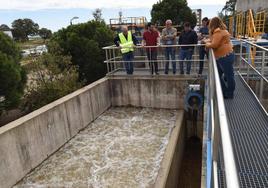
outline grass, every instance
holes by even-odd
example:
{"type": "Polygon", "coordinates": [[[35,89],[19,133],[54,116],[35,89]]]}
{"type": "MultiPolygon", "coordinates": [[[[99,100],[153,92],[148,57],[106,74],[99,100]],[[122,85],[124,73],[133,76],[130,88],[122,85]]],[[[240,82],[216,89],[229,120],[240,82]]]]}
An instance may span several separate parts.
{"type": "Polygon", "coordinates": [[[33,68],[34,64],[36,61],[36,59],[37,57],[28,56],[28,57],[22,59],[21,63],[20,61],[21,67],[22,65],[25,69],[27,73],[31,72],[33,68]]]}
{"type": "Polygon", "coordinates": [[[24,50],[25,49],[33,48],[40,45],[44,45],[45,43],[43,39],[38,39],[34,40],[31,40],[23,42],[17,42],[17,43],[20,48],[20,49],[24,50]]]}
{"type": "MultiPolygon", "coordinates": [[[[36,40],[31,40],[23,42],[17,42],[17,43],[21,50],[32,48],[42,45],[46,44],[48,41],[49,40],[44,41],[43,39],[34,39],[36,40]]],[[[30,55],[26,57],[23,57],[20,63],[20,64],[26,68],[26,70],[31,71],[32,66],[33,64],[36,60],[37,56],[30,56],[30,55]]]]}

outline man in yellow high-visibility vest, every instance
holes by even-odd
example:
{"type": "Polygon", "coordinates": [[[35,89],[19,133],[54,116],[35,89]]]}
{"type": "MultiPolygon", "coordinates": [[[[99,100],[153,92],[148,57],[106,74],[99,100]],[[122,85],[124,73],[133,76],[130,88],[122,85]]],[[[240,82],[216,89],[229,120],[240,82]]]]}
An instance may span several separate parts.
{"type": "Polygon", "coordinates": [[[123,26],[122,28],[122,32],[117,35],[114,40],[115,45],[121,48],[121,52],[123,57],[123,61],[125,62],[125,66],[127,74],[133,74],[133,61],[134,57],[133,53],[134,49],[134,45],[137,45],[138,42],[135,36],[129,31],[128,30],[127,26],[123,26]]]}

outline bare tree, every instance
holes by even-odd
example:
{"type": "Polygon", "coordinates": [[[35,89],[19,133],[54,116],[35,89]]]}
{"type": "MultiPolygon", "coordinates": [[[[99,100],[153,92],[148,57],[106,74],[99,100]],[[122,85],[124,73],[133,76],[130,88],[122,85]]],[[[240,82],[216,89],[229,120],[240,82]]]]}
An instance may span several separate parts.
{"type": "Polygon", "coordinates": [[[95,9],[95,11],[93,12],[93,16],[95,21],[102,22],[103,21],[102,14],[102,10],[99,8],[95,9]]]}

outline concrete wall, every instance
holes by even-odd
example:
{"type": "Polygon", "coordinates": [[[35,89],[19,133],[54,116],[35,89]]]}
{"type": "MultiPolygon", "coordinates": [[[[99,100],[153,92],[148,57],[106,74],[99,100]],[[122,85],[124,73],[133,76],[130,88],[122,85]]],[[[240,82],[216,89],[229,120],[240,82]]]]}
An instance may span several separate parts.
{"type": "Polygon", "coordinates": [[[110,78],[110,88],[113,106],[126,106],[128,105],[138,107],[166,108],[167,109],[184,109],[184,99],[186,94],[188,90],[188,84],[193,83],[195,79],[190,77],[163,77],[159,76],[155,77],[137,77],[134,76],[130,77],[115,77],[110,78]]]}
{"type": "MultiPolygon", "coordinates": [[[[196,82],[196,78],[188,77],[159,76],[155,77],[147,76],[132,76],[128,77],[124,76],[118,76],[116,77],[104,78],[71,94],[66,96],[0,128],[0,188],[7,188],[13,186],[29,172],[36,167],[85,127],[111,106],[127,106],[161,108],[172,109],[183,109],[185,95],[188,90],[188,84],[196,82]]],[[[179,163],[182,157],[183,145],[184,147],[185,128],[181,126],[182,117],[179,118],[179,123],[173,131],[171,141],[172,145],[168,144],[172,152],[168,152],[170,162],[169,170],[166,174],[166,185],[173,185],[178,178],[179,163]]]]}
{"type": "Polygon", "coordinates": [[[162,161],[154,187],[157,188],[175,188],[179,187],[179,174],[182,161],[183,157],[185,143],[186,137],[186,128],[184,118],[184,112],[179,110],[179,114],[176,121],[176,125],[172,132],[171,136],[162,161]]]}
{"type": "Polygon", "coordinates": [[[236,9],[238,11],[245,11],[249,9],[253,9],[255,11],[263,10],[268,8],[268,1],[266,0],[237,0],[236,9]]]}
{"type": "Polygon", "coordinates": [[[0,188],[6,188],[11,187],[50,155],[56,151],[65,143],[111,106],[108,80],[105,78],[79,90],[56,101],[15,121],[8,124],[0,128],[0,188]]]}

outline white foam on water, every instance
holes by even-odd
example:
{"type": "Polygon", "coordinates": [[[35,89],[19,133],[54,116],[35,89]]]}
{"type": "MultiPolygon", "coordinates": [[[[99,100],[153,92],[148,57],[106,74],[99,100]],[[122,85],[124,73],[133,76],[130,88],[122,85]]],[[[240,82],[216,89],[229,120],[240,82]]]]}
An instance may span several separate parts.
{"type": "Polygon", "coordinates": [[[50,157],[32,172],[25,177],[19,184],[13,187],[20,188],[28,188],[32,187],[37,188],[49,187],[84,188],[122,188],[136,188],[142,188],[149,187],[154,184],[171,133],[175,123],[176,110],[162,110],[143,108],[111,108],[66,144],[58,151],[50,157]]]}

